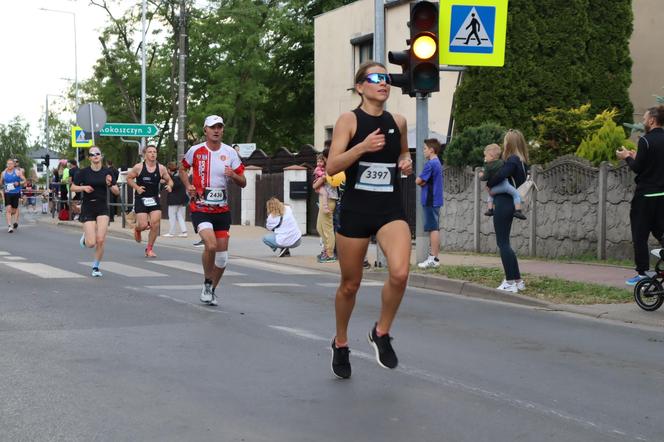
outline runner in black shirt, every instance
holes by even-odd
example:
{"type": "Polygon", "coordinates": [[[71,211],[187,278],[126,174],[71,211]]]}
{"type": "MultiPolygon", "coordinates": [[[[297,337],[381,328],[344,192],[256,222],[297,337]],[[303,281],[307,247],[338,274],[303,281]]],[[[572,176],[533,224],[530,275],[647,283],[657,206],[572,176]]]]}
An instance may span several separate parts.
{"type": "Polygon", "coordinates": [[[89,152],[90,166],[78,171],[74,178],[70,189],[74,192],[82,192],[82,205],[79,219],[83,224],[84,233],[80,241],[81,248],[95,248],[95,257],[92,267],[92,276],[101,278],[102,274],[99,268],[104,251],[104,245],[109,222],[109,215],[107,203],[107,189],[119,196],[119,190],[110,170],[102,166],[102,156],[99,148],[93,145],[89,152]]]}
{"type": "Polygon", "coordinates": [[[336,335],[331,344],[332,354],[332,371],[338,378],[348,378],[351,374],[347,330],[362,277],[364,258],[372,235],[376,235],[377,241],[387,257],[389,275],[382,290],[382,305],[379,320],[370,331],[368,338],[375,351],[377,363],[386,368],[396,369],[398,359],[391,345],[389,332],[403,296],[407,282],[410,264],[411,234],[402,205],[399,189],[400,175],[412,173],[412,163],[408,149],[406,120],[403,116],[386,112],[384,108],[390,92],[390,78],[383,64],[370,61],[362,64],[355,76],[355,89],[362,98],[360,106],[352,112],[343,113],[335,124],[326,173],[331,176],[343,170],[347,176],[336,239],[341,278],[335,301],[336,321],[336,335]]]}

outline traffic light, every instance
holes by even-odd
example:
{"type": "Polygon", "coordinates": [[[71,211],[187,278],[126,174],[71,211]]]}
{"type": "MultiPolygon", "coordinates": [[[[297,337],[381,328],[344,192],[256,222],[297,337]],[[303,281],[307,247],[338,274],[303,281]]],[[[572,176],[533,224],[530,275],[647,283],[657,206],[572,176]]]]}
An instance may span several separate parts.
{"type": "Polygon", "coordinates": [[[410,66],[411,78],[410,91],[417,93],[426,94],[439,91],[439,44],[438,27],[439,16],[438,5],[427,1],[421,1],[411,4],[409,28],[411,48],[410,53],[410,66]]]}
{"type": "Polygon", "coordinates": [[[418,93],[423,94],[439,91],[439,78],[438,21],[439,13],[437,4],[425,0],[410,4],[410,20],[408,24],[410,31],[410,37],[406,42],[409,47],[406,51],[388,52],[388,62],[402,66],[402,74],[391,74],[392,85],[402,89],[402,93],[415,97],[418,93]]]}
{"type": "Polygon", "coordinates": [[[46,153],[43,158],[44,160],[44,165],[47,167],[49,167],[50,163],[50,155],[47,153],[46,153]]]}
{"type": "Polygon", "coordinates": [[[395,52],[389,51],[388,54],[388,63],[400,65],[402,68],[402,74],[390,74],[391,80],[391,85],[402,89],[402,94],[410,94],[410,85],[411,83],[409,65],[410,67],[410,54],[409,50],[395,52]]]}

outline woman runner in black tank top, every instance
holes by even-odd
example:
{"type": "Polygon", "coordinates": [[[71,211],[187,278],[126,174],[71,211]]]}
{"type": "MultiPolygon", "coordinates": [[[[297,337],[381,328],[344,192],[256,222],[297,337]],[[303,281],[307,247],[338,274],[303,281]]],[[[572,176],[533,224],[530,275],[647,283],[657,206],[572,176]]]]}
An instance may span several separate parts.
{"type": "Polygon", "coordinates": [[[412,165],[407,142],[407,123],[403,116],[386,112],[384,108],[390,92],[390,78],[383,64],[370,61],[361,65],[355,77],[355,88],[362,100],[359,107],[353,111],[342,114],[335,125],[326,171],[329,176],[345,170],[346,183],[336,240],[341,279],[335,298],[336,335],[331,344],[333,373],[340,378],[347,378],[351,375],[347,330],[362,277],[363,263],[371,236],[375,234],[378,242],[387,259],[389,275],[382,290],[382,306],[379,319],[369,332],[368,339],[375,351],[377,363],[386,368],[396,368],[398,360],[391,345],[389,332],[404,293],[409,273],[411,242],[411,235],[401,202],[399,187],[401,174],[412,174],[412,165]]]}
{"type": "Polygon", "coordinates": [[[129,171],[127,177],[127,184],[135,191],[134,206],[134,211],[136,215],[136,225],[134,229],[134,238],[138,243],[142,242],[141,232],[149,229],[148,239],[145,251],[146,258],[156,258],[153,248],[160,231],[161,215],[161,204],[159,198],[160,181],[164,181],[168,192],[172,192],[173,181],[165,166],[157,162],[157,147],[149,142],[144,151],[144,161],[133,166],[129,171]],[[148,167],[154,167],[151,173],[148,167]]]}

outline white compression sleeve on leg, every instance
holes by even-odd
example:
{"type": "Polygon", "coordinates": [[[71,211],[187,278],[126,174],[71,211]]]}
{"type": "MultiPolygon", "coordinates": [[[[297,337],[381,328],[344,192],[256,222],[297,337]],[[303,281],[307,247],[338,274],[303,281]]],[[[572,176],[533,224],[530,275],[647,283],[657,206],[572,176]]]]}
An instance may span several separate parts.
{"type": "Polygon", "coordinates": [[[228,260],[228,254],[227,250],[222,252],[217,252],[215,256],[215,266],[222,269],[226,267],[228,260]]]}

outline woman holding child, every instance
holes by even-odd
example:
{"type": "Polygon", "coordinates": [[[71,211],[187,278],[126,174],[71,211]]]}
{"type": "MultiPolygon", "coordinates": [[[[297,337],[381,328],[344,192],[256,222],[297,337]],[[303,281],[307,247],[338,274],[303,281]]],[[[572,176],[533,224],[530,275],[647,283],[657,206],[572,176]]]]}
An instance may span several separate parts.
{"type": "MultiPolygon", "coordinates": [[[[506,278],[497,289],[515,293],[521,290],[525,290],[525,283],[521,278],[517,257],[510,244],[510,238],[512,223],[516,209],[513,197],[506,193],[498,193],[493,195],[493,220],[497,244],[506,278]]],[[[518,188],[526,180],[528,157],[528,148],[524,137],[519,130],[509,129],[504,137],[502,158],[504,162],[500,168],[487,180],[487,187],[492,188],[507,180],[514,188],[518,188]]]]}

